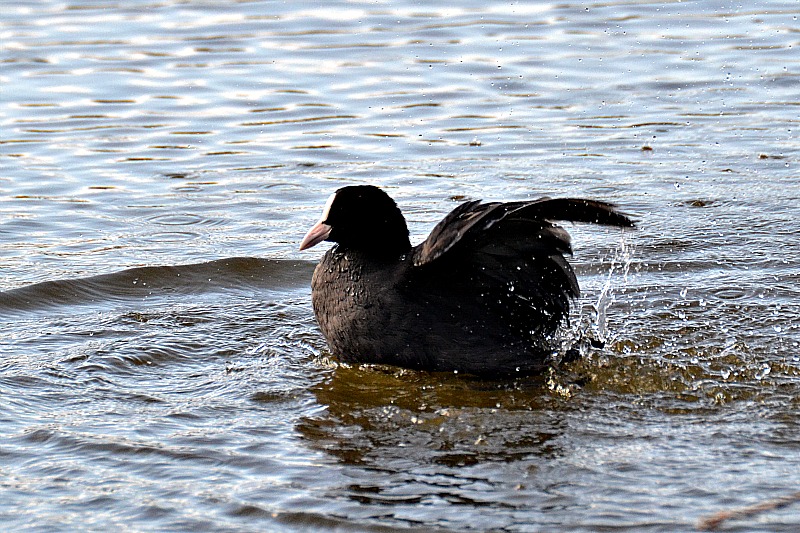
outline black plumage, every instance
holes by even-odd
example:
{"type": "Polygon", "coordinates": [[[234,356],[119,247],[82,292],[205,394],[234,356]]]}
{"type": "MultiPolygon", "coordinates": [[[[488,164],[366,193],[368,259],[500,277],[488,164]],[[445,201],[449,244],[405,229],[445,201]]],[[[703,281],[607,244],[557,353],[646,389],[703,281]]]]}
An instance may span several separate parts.
{"type": "Polygon", "coordinates": [[[580,295],[577,279],[565,256],[571,253],[569,233],[550,221],[561,220],[632,228],[634,222],[607,203],[581,199],[543,199],[507,203],[472,201],[461,204],[436,225],[426,240],[412,248],[405,219],[392,198],[375,186],[348,186],[331,195],[320,222],[308,232],[299,249],[304,250],[324,240],[338,243],[324,254],[312,277],[312,300],[315,314],[332,354],[344,362],[390,364],[404,367],[442,371],[456,370],[481,375],[536,371],[545,366],[555,332],[568,315],[570,300],[580,295]]]}

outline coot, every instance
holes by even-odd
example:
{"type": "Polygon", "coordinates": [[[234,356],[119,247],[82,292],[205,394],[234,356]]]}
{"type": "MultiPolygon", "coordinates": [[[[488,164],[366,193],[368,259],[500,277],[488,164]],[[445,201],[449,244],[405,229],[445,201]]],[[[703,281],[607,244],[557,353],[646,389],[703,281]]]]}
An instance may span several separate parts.
{"type": "Polygon", "coordinates": [[[332,354],[343,362],[384,364],[437,371],[459,371],[483,376],[536,371],[545,367],[558,326],[568,317],[570,299],[579,296],[579,286],[574,272],[564,256],[571,253],[569,233],[550,221],[561,220],[632,228],[634,222],[607,203],[584,199],[546,198],[508,203],[472,201],[463,202],[442,220],[422,243],[412,248],[405,219],[395,202],[382,189],[369,185],[343,187],[329,197],[320,221],[310,229],[299,246],[302,251],[326,240],[336,243],[322,258],[312,277],[312,301],[315,315],[332,354]]]}

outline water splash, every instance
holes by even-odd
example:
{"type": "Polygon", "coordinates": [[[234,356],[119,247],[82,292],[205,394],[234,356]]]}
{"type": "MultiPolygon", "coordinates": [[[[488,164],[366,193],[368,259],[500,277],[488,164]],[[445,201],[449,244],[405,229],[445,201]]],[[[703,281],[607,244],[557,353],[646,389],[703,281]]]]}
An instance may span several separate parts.
{"type": "Polygon", "coordinates": [[[628,277],[635,249],[626,239],[623,235],[611,258],[605,281],[599,292],[597,299],[591,306],[593,312],[589,315],[584,314],[583,306],[576,306],[576,313],[571,319],[571,326],[563,331],[560,342],[552,357],[555,364],[571,361],[585,357],[594,349],[602,348],[616,336],[617,332],[609,331],[608,320],[608,312],[616,300],[616,291],[624,293],[628,284],[628,277]]]}
{"type": "Polygon", "coordinates": [[[617,278],[621,273],[622,279],[620,291],[624,293],[627,285],[634,247],[627,243],[624,234],[621,238],[619,246],[615,251],[611,261],[605,283],[601,289],[596,302],[593,306],[595,313],[595,320],[591,327],[594,338],[597,342],[604,344],[609,340],[608,321],[607,312],[616,300],[614,291],[617,284],[617,278]]]}

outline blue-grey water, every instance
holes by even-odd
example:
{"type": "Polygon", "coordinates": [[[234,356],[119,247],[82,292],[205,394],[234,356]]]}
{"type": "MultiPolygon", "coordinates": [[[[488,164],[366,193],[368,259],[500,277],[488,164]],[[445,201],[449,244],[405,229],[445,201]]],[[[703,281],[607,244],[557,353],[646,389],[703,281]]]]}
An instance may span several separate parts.
{"type": "MultiPolygon", "coordinates": [[[[705,517],[800,491],[800,20],[796,1],[531,3],[469,1],[446,7],[437,2],[303,2],[166,0],[6,2],[0,11],[0,522],[7,531],[306,531],[691,531],[705,517]],[[415,243],[463,199],[518,200],[546,195],[588,197],[614,202],[639,221],[635,233],[570,225],[582,291],[565,338],[578,344],[584,359],[559,366],[544,376],[499,382],[386,368],[343,368],[329,361],[310,306],[310,274],[322,250],[297,253],[297,245],[333,189],[363,182],[385,187],[406,212],[415,243]]],[[[724,523],[726,531],[798,531],[800,503],[724,523]]]]}

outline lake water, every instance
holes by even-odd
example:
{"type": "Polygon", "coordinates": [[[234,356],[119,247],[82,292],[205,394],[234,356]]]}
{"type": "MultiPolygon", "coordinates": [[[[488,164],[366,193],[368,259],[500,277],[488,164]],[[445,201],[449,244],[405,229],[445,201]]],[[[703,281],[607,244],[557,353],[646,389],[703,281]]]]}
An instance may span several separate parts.
{"type": "MultiPolygon", "coordinates": [[[[157,530],[687,531],[712,514],[769,501],[800,490],[800,37],[800,8],[795,1],[539,3],[465,1],[451,8],[436,2],[272,2],[39,0],[8,3],[0,13],[0,377],[0,522],[6,531],[157,530]],[[599,337],[606,346],[576,340],[584,357],[540,377],[497,382],[384,368],[345,368],[330,363],[311,311],[309,281],[321,249],[300,253],[296,247],[330,193],[344,184],[372,183],[386,188],[406,212],[414,243],[462,199],[519,200],[546,195],[588,197],[614,202],[639,221],[635,233],[570,225],[583,294],[575,306],[568,339],[599,337]]],[[[800,503],[724,524],[727,531],[798,531],[800,503]]]]}

